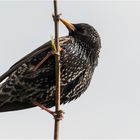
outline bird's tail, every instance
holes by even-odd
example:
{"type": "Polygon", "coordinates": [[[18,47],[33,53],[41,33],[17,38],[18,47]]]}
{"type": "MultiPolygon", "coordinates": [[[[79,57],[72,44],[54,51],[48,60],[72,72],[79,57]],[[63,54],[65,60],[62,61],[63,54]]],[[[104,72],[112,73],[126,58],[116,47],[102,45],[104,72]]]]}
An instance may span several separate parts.
{"type": "Polygon", "coordinates": [[[0,112],[5,112],[12,111],[16,111],[30,108],[35,107],[35,105],[24,102],[25,103],[17,102],[14,102],[10,103],[5,103],[4,105],[0,106],[0,112]]]}
{"type": "Polygon", "coordinates": [[[2,86],[4,85],[0,85],[0,112],[16,111],[18,110],[27,109],[33,107],[34,107],[36,106],[27,102],[22,102],[16,101],[10,102],[12,101],[9,102],[10,97],[9,96],[8,94],[3,93],[2,88],[3,90],[2,86]]]}

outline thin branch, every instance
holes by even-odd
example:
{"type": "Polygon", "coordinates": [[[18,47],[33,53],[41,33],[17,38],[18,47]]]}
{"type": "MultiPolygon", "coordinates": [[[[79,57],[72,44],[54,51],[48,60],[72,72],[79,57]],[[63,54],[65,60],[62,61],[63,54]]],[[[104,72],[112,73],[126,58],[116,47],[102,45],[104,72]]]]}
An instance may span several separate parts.
{"type": "MultiPolygon", "coordinates": [[[[56,64],[55,69],[56,75],[55,73],[56,81],[56,86],[55,101],[55,111],[56,113],[60,111],[60,90],[61,92],[60,85],[60,80],[61,82],[60,75],[60,53],[59,38],[59,28],[58,26],[59,22],[59,18],[60,14],[58,14],[57,0],[52,1],[54,2],[54,14],[53,19],[54,17],[55,33],[55,41],[56,49],[55,60],[56,64]]],[[[56,116],[55,120],[54,129],[54,140],[58,140],[59,136],[59,129],[60,125],[60,121],[56,116]]]]}

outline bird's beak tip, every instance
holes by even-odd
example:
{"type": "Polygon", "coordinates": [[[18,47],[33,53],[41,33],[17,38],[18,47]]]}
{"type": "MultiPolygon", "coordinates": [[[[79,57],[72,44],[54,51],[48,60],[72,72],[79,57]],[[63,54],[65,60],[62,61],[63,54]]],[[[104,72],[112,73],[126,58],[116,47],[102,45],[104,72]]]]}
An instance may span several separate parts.
{"type": "Polygon", "coordinates": [[[60,18],[60,21],[70,30],[75,31],[76,29],[74,25],[68,21],[62,18],[60,18]]]}

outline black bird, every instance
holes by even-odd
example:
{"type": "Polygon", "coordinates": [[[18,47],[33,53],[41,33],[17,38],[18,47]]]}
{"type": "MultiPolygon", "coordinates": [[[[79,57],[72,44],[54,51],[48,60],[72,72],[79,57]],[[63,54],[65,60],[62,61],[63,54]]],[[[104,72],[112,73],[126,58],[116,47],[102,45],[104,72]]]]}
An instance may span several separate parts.
{"type": "MultiPolygon", "coordinates": [[[[55,104],[55,59],[54,55],[49,55],[53,53],[52,52],[51,41],[49,41],[29,54],[24,57],[12,66],[8,71],[10,73],[6,80],[0,85],[0,112],[12,111],[34,107],[38,104],[42,105],[42,106],[50,108],[54,106],[55,104]],[[45,61],[36,69],[37,65],[47,56],[49,56],[46,61],[45,61]]],[[[61,56],[61,104],[64,104],[73,100],[77,99],[88,87],[90,83],[94,70],[97,65],[98,61],[98,57],[101,46],[99,34],[97,32],[93,27],[88,24],[82,23],[77,24],[73,24],[63,19],[60,19],[63,24],[67,27],[69,31],[69,36],[59,37],[60,45],[61,49],[62,47],[61,56]]]]}

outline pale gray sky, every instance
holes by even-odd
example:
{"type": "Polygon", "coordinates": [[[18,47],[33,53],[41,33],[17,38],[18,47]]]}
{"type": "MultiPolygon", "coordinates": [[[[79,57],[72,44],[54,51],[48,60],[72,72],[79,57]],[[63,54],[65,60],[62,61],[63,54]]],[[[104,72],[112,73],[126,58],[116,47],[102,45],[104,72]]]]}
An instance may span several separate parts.
{"type": "MultiPolygon", "coordinates": [[[[77,139],[116,138],[140,138],[140,73],[140,38],[139,40],[140,32],[140,1],[114,1],[65,1],[67,0],[59,2],[59,8],[64,17],[74,23],[82,22],[86,22],[94,26],[98,31],[102,40],[102,47],[98,66],[95,71],[91,85],[85,93],[78,100],[61,107],[66,113],[65,118],[61,123],[61,128],[60,137],[64,139],[77,139]]],[[[25,55],[50,39],[50,35],[53,34],[53,22],[51,17],[52,11],[52,1],[32,1],[8,2],[0,1],[0,75],[4,72],[14,63],[25,55]]],[[[0,113],[0,139],[42,139],[53,138],[53,118],[47,113],[38,108],[30,109],[16,112],[4,113],[0,113]]],[[[66,35],[67,31],[63,25],[60,25],[61,35],[66,35]]]]}

